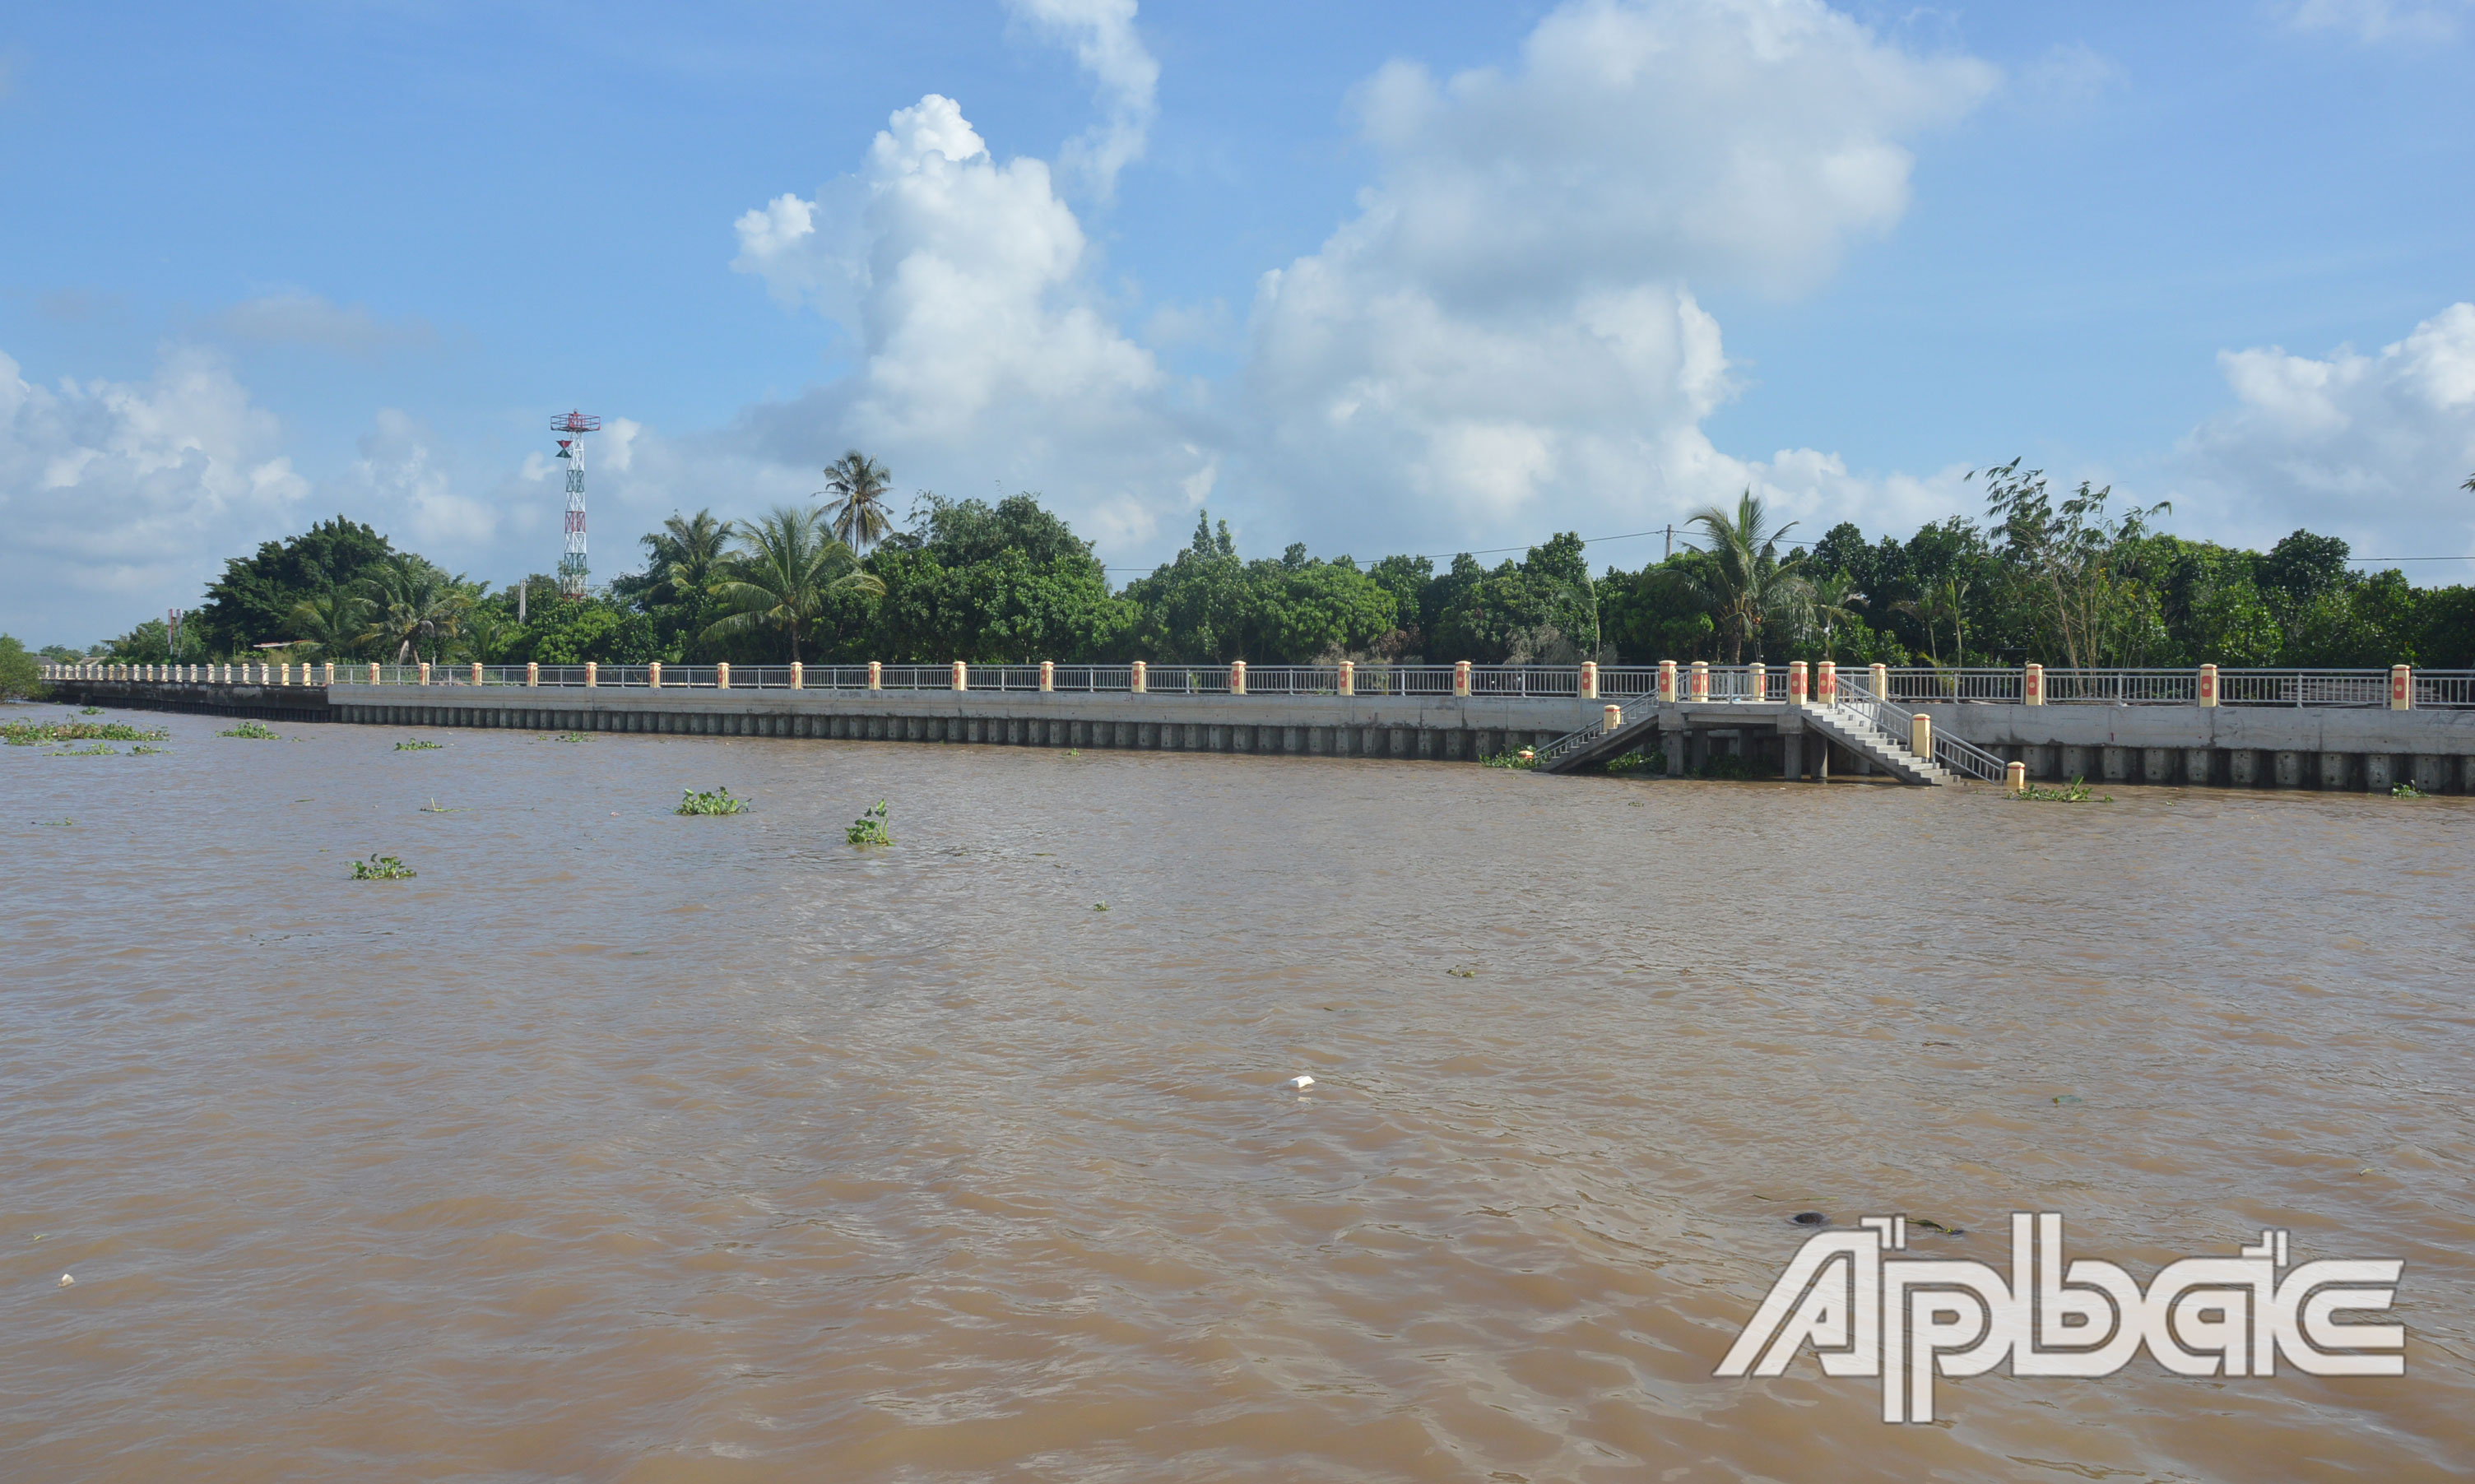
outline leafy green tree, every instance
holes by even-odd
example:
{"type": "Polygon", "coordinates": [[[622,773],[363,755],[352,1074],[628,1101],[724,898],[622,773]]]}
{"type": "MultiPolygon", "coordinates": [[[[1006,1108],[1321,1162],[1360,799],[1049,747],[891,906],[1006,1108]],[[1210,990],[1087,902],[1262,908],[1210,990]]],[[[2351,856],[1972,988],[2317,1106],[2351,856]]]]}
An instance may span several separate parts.
{"type": "Polygon", "coordinates": [[[885,500],[891,486],[890,472],[883,465],[851,449],[840,459],[824,468],[828,485],[823,493],[831,497],[824,518],[835,537],[855,552],[874,546],[892,529],[893,522],[885,500]]]}
{"type": "Polygon", "coordinates": [[[1491,571],[1482,568],[1469,553],[1457,554],[1452,569],[1436,583],[1437,609],[1429,656],[1436,661],[1466,659],[1487,664],[1575,663],[1597,654],[1602,639],[1597,589],[1581,562],[1580,538],[1568,532],[1530,550],[1520,564],[1507,561],[1491,571]]]}
{"type": "Polygon", "coordinates": [[[2433,669],[2475,669],[2475,588],[2454,586],[2423,592],[2418,607],[2415,650],[2422,664],[2433,669]]]}
{"type": "Polygon", "coordinates": [[[548,665],[602,664],[641,664],[671,659],[649,614],[605,596],[562,600],[547,612],[534,610],[530,626],[512,637],[502,653],[502,663],[535,662],[548,665]]]}
{"type": "Polygon", "coordinates": [[[2169,643],[2156,592],[2126,568],[2121,557],[2146,535],[2148,519],[2170,510],[2169,502],[2129,509],[2120,519],[2108,516],[2111,489],[2094,490],[2084,480],[2074,495],[2055,503],[2041,471],[2021,472],[2017,457],[2007,464],[1971,473],[1986,474],[1989,515],[1999,518],[1993,531],[2006,558],[2037,592],[2046,636],[2060,646],[2069,667],[2079,668],[2139,662],[2169,643]]]}
{"type": "Polygon", "coordinates": [[[827,535],[821,512],[780,506],[759,521],[734,528],[742,548],[730,559],[713,592],[725,614],[706,628],[708,638],[774,629],[786,638],[791,662],[801,662],[801,642],[823,614],[832,594],[846,591],[882,595],[885,583],[873,573],[862,569],[848,546],[827,535]]]}
{"type": "Polygon", "coordinates": [[[332,589],[350,588],[398,554],[387,540],[369,526],[338,517],[283,541],[263,543],[253,556],[228,560],[223,575],[208,588],[206,602],[187,621],[197,629],[203,651],[211,657],[244,654],[258,645],[296,638],[289,630],[295,606],[304,599],[332,589]]]}
{"type": "Polygon", "coordinates": [[[40,677],[40,665],[37,657],[28,653],[21,642],[11,636],[0,634],[0,699],[39,698],[45,690],[40,677]]]}
{"type": "Polygon", "coordinates": [[[140,623],[128,633],[110,641],[103,647],[110,661],[122,664],[171,664],[174,658],[167,624],[163,619],[150,619],[140,623]]]}

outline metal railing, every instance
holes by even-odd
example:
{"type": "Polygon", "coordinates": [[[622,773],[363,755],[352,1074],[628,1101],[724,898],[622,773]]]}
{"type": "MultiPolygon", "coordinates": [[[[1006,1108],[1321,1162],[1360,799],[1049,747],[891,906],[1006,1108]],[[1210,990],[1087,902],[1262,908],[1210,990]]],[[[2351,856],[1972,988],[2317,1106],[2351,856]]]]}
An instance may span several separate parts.
{"type": "MultiPolygon", "coordinates": [[[[2367,669],[2222,669],[2218,671],[2218,705],[2376,708],[2392,705],[2392,672],[2367,669]]],[[[1469,666],[1468,694],[1483,697],[1643,701],[1656,697],[1659,673],[1654,667],[1600,666],[1593,696],[1579,666],[1469,666]]],[[[727,688],[747,691],[920,692],[953,690],[954,666],[944,664],[868,665],[837,664],[727,667],[727,688]]],[[[2042,669],[2043,702],[2054,705],[2202,705],[2199,670],[2119,668],[2042,669]]],[[[720,689],[725,666],[674,665],[481,665],[477,683],[484,687],[580,688],[588,684],[612,689],[720,689]]],[[[1878,704],[2022,704],[2027,699],[2027,671],[2019,669],[1902,667],[1886,669],[1878,704]]],[[[43,667],[44,678],[66,681],[160,679],[188,683],[323,685],[323,663],[251,663],[142,667],[98,664],[43,667]]],[[[1457,693],[1457,666],[1373,663],[1352,666],[1352,693],[1360,696],[1448,696],[1457,693]]],[[[1253,695],[1340,695],[1341,669],[1336,664],[1248,667],[1244,689],[1253,695]]],[[[1752,665],[1704,668],[1708,701],[1786,701],[1792,685],[1787,666],[1762,666],[1757,689],[1752,665]]],[[[1229,665],[1147,665],[1146,692],[1163,695],[1231,694],[1234,680],[1229,665]]],[[[2406,700],[2414,709],[2475,709],[2475,669],[2412,671],[2406,700]]],[[[1132,664],[1057,664],[1046,667],[1048,689],[1074,693],[1131,693],[1132,664]]],[[[970,691],[1031,692],[1043,688],[1041,664],[966,664],[964,684],[970,691]]],[[[333,668],[336,683],[409,686],[425,684],[424,666],[338,662],[333,668]]],[[[437,688],[476,685],[471,664],[431,664],[425,682],[437,688]]],[[[1842,695],[1867,690],[1868,668],[1851,665],[1837,670],[1842,695]]],[[[1676,669],[1678,700],[1696,701],[1691,666],[1676,669]]]]}

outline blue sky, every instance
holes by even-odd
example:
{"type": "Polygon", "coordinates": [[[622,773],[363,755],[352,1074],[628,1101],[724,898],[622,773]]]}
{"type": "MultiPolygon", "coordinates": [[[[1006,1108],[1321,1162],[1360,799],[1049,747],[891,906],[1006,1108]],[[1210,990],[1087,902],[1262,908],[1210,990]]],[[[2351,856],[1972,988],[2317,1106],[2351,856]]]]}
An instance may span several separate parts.
{"type": "MultiPolygon", "coordinates": [[[[1251,553],[1473,549],[1653,529],[1752,485],[1814,531],[1845,518],[1878,532],[1977,507],[1962,473],[2010,455],[2176,507],[2170,529],[2258,544],[2308,523],[2383,557],[2475,554],[2475,7],[2463,0],[2267,0],[2221,5],[1842,7],[1777,0],[1505,5],[968,0],[880,7],[396,4],[11,7],[0,37],[0,627],[36,643],[87,641],[195,598],[226,556],[340,510],[477,577],[551,570],[561,539],[547,417],[573,404],[613,420],[590,463],[596,574],[626,570],[637,535],[676,508],[746,515],[814,491],[822,463],[854,445],[884,458],[903,491],[1042,492],[1119,568],[1144,568],[1183,543],[1206,503],[1251,553]]],[[[1598,545],[1598,562],[1637,567],[1656,544],[1598,545]]],[[[2412,564],[2417,580],[2468,580],[2475,563],[2412,564]]]]}

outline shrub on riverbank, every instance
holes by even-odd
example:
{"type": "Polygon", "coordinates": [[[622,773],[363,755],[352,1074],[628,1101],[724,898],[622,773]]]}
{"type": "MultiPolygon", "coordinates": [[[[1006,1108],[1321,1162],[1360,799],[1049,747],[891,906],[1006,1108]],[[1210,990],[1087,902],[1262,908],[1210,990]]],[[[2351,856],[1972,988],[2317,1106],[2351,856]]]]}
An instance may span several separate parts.
{"type": "Polygon", "coordinates": [[[39,661],[26,650],[22,643],[11,636],[0,634],[0,700],[18,698],[41,698],[47,693],[40,678],[39,661]]]}

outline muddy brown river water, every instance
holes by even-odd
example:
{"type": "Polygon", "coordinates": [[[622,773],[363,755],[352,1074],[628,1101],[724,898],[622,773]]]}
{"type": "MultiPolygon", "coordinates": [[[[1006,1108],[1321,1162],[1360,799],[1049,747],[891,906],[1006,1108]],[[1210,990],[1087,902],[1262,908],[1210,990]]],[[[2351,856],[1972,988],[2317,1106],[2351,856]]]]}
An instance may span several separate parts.
{"type": "Polygon", "coordinates": [[[288,742],[221,740],[213,718],[154,717],[176,733],[163,756],[61,757],[0,748],[0,1475],[18,1480],[832,1480],[2441,1479],[2475,1472],[2474,801],[2141,789],[2085,806],[2010,804],[1984,791],[1549,779],[1452,765],[840,742],[427,731],[444,749],[397,752],[398,730],[280,725],[288,742]],[[1987,1375],[1943,1381],[1933,1424],[1884,1425],[1875,1381],[1824,1376],[1808,1353],[1777,1379],[1715,1379],[1712,1371],[1807,1231],[1790,1217],[1902,1212],[1968,1229],[1930,1250],[2008,1267],[2007,1212],[2063,1211],[2075,1252],[2152,1271],[2291,1229],[2297,1257],[2404,1258],[2405,1377],[2174,1376],[2144,1356],[2102,1380],[1987,1375]],[[676,817],[679,791],[723,785],[753,803],[744,817],[676,817]],[[855,851],[842,827],[882,796],[896,843],[855,851]],[[416,880],[348,881],[372,851],[403,856],[416,880]]]}

